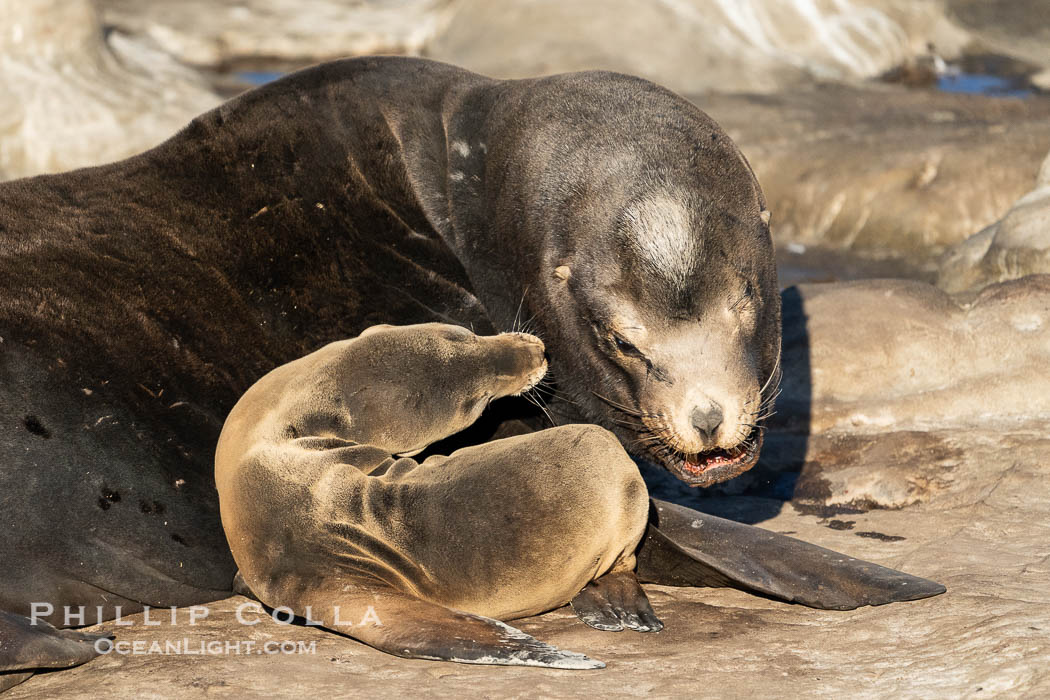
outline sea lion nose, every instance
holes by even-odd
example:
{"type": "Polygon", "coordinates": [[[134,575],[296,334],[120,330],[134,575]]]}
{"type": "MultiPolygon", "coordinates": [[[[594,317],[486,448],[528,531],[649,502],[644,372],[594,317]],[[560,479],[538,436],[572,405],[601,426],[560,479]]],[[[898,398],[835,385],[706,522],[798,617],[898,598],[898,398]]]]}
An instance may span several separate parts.
{"type": "Polygon", "coordinates": [[[722,409],[718,404],[712,402],[704,406],[697,406],[692,413],[692,423],[695,429],[702,437],[705,443],[712,443],[716,432],[722,423],[724,417],[722,409]]]}

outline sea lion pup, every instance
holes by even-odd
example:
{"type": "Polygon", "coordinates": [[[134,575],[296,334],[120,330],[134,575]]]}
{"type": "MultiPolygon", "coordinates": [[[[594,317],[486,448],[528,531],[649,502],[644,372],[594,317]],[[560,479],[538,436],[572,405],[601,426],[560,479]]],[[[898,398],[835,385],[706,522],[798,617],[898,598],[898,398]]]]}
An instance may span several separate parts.
{"type": "Polygon", "coordinates": [[[404,456],[471,425],[491,400],[529,390],[546,372],[543,343],[533,336],[513,333],[482,338],[456,325],[426,324],[402,327],[378,326],[355,339],[336,342],[267,374],[247,391],[229,415],[217,446],[215,469],[223,526],[245,585],[267,606],[282,607],[397,656],[492,664],[596,669],[604,664],[545,644],[500,622],[564,606],[590,582],[604,578],[636,599],[624,621],[635,630],[650,631],[662,628],[634,576],[635,550],[645,531],[649,507],[646,488],[636,467],[612,434],[594,425],[568,425],[471,447],[420,462],[404,456]]]}

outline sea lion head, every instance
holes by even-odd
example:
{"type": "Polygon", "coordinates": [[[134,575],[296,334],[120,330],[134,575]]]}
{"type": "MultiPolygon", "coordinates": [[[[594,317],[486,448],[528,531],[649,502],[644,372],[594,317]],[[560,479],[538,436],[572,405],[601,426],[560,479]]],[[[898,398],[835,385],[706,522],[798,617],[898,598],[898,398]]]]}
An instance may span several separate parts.
{"type": "Polygon", "coordinates": [[[563,319],[562,343],[577,338],[573,369],[557,373],[558,380],[572,372],[588,377],[589,395],[574,386],[573,399],[600,417],[634,453],[660,463],[690,485],[709,485],[735,476],[756,464],[762,440],[762,423],[770,412],[779,380],[779,297],[764,211],[735,213],[721,208],[716,200],[670,186],[657,186],[639,195],[622,208],[613,225],[560,261],[549,273],[553,282],[552,306],[563,319]]]}
{"type": "Polygon", "coordinates": [[[666,89],[634,77],[599,72],[554,76],[531,84],[528,99],[514,105],[505,127],[513,142],[504,155],[494,146],[491,153],[514,186],[502,188],[496,211],[513,213],[495,222],[520,251],[514,269],[503,272],[502,281],[517,276],[519,294],[551,357],[552,377],[563,397],[576,405],[576,417],[610,428],[631,452],[661,464],[689,485],[708,485],[733,477],[756,464],[764,422],[779,384],[780,302],[767,206],[751,167],[726,133],[697,107],[666,89]]]}
{"type": "Polygon", "coordinates": [[[355,361],[366,364],[359,373],[352,370],[347,374],[368,378],[358,387],[355,378],[342,383],[356,406],[367,409],[355,411],[355,429],[369,436],[369,442],[377,446],[398,445],[398,452],[411,453],[474,423],[492,400],[521,393],[536,385],[548,370],[544,344],[538,337],[524,333],[503,333],[492,336],[480,336],[460,326],[436,323],[404,326],[377,325],[365,330],[355,341],[355,361]],[[410,446],[406,449],[406,434],[411,435],[410,446]]]}

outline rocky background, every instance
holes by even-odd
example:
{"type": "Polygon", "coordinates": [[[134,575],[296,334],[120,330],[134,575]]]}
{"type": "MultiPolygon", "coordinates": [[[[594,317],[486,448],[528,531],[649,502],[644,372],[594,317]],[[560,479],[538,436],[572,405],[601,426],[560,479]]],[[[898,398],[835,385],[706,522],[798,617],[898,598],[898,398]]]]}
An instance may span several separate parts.
{"type": "Polygon", "coordinates": [[[1050,697],[1050,275],[1050,3],[1041,0],[463,0],[0,0],[0,178],[13,178],[110,161],[143,150],[249,83],[320,60],[373,52],[425,55],[496,76],[516,77],[592,67],[641,74],[687,95],[725,126],[754,166],[771,206],[785,301],[784,392],[759,467],[719,488],[697,493],[643,465],[654,494],[943,582],[950,592],[930,600],[848,612],[821,612],[723,590],[650,589],[667,629],[654,636],[601,633],[577,623],[564,609],[521,623],[536,637],[608,661],[606,671],[587,673],[473,667],[399,660],[325,632],[264,622],[248,629],[232,621],[237,598],[215,606],[205,625],[117,629],[122,639],[286,639],[318,642],[316,654],[268,656],[109,656],[68,672],[39,675],[12,691],[10,697],[97,694],[130,697],[330,693],[393,697],[426,690],[440,696],[597,696],[1050,697]]]}

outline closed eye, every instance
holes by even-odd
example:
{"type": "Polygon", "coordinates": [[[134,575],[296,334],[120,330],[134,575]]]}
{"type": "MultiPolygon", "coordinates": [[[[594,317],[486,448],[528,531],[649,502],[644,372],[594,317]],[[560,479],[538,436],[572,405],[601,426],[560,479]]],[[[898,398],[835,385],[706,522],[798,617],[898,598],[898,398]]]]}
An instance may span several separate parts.
{"type": "Polygon", "coordinates": [[[617,349],[624,355],[641,359],[645,359],[644,354],[633,344],[619,336],[614,334],[614,339],[617,349]]]}
{"type": "Polygon", "coordinates": [[[741,295],[733,305],[732,303],[731,310],[735,311],[742,308],[746,308],[750,307],[755,297],[755,292],[753,284],[749,280],[745,280],[743,290],[741,295]]]}

